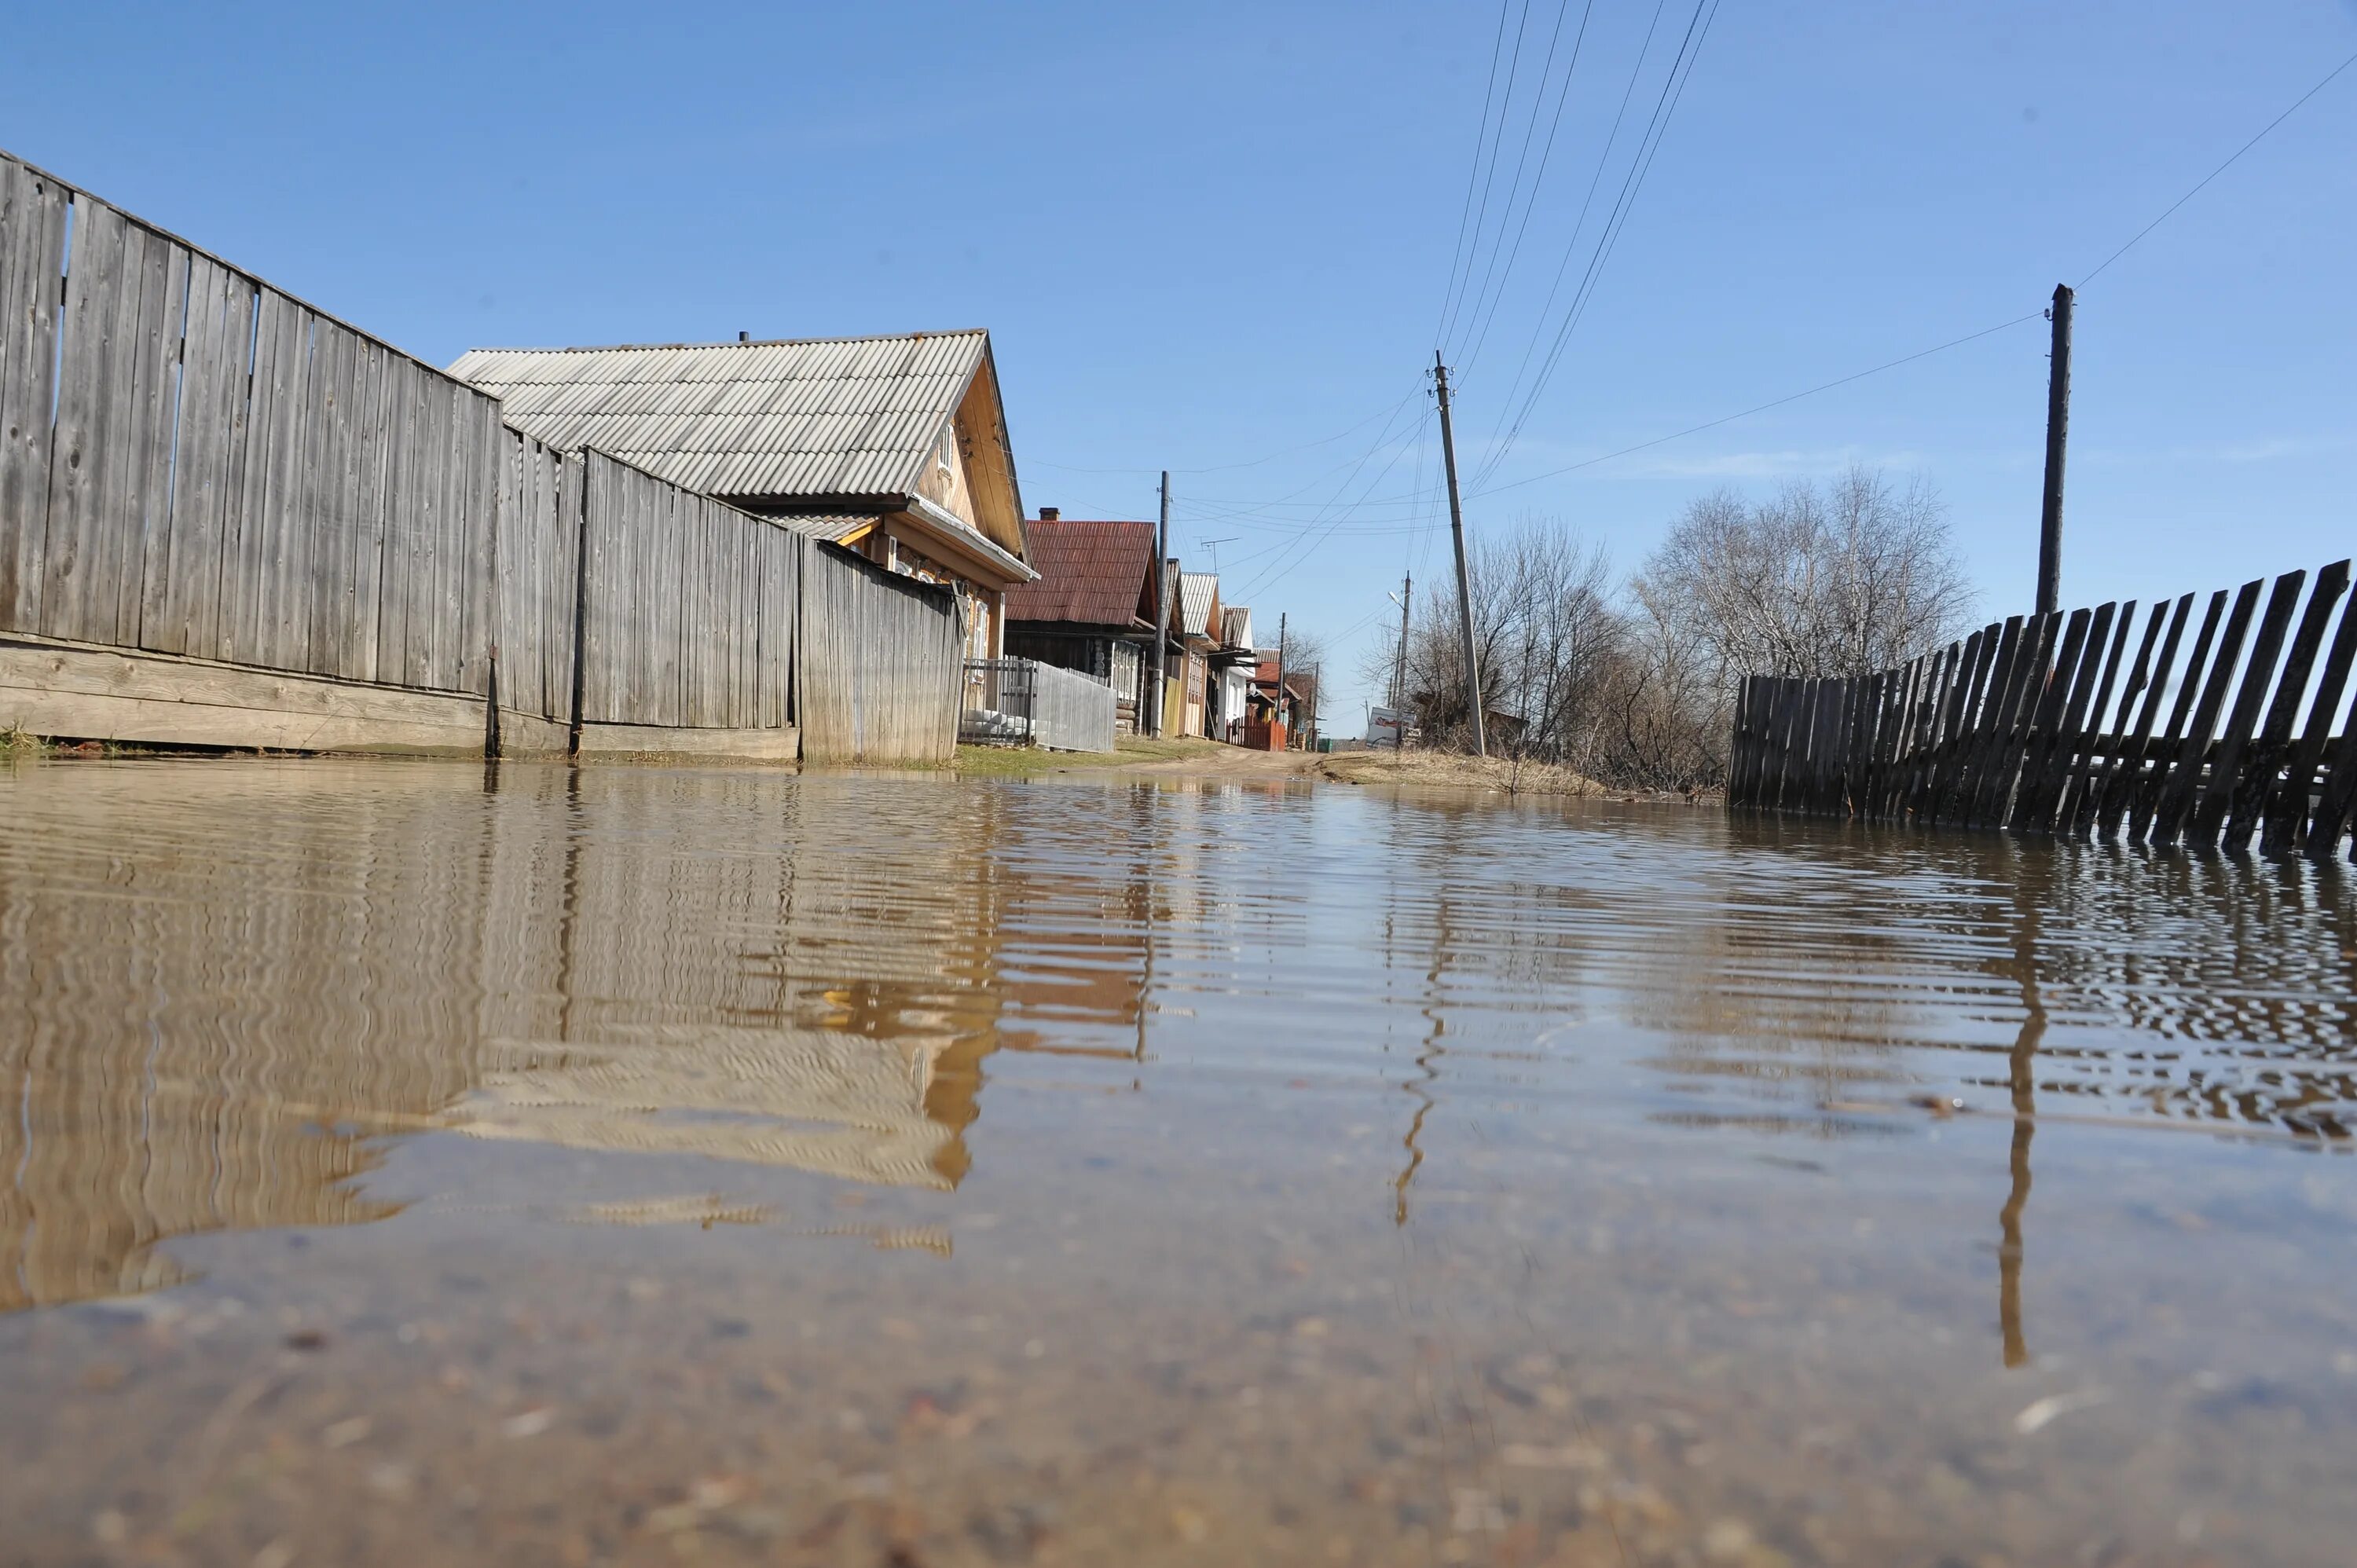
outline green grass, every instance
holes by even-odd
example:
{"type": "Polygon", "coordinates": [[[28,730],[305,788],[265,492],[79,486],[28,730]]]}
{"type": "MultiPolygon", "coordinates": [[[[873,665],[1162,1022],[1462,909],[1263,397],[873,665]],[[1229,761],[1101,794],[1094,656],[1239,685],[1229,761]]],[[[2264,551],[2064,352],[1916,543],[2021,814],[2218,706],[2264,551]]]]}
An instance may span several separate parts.
{"type": "Polygon", "coordinates": [[[959,745],[952,768],[959,777],[1019,779],[1035,777],[1072,762],[1071,756],[1031,747],[959,745]]]}
{"type": "Polygon", "coordinates": [[[952,768],[960,777],[1026,779],[1064,769],[1115,768],[1167,760],[1213,748],[1214,743],[1200,739],[1164,739],[1120,736],[1114,754],[1049,751],[1045,748],[959,745],[952,768]]]}

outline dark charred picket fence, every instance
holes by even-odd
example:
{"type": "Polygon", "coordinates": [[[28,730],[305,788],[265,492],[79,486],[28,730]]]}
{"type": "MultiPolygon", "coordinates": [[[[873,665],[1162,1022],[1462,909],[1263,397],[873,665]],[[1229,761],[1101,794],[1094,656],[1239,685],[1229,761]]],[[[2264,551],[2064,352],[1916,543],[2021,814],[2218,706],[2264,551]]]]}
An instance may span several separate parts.
{"type": "Polygon", "coordinates": [[[791,757],[804,708],[823,717],[814,760],[938,759],[957,723],[961,664],[955,599],[945,590],[903,579],[877,591],[859,564],[791,531],[592,453],[563,454],[503,424],[492,398],[90,194],[0,153],[0,728],[81,738],[307,750],[674,751],[791,757]],[[801,629],[813,593],[825,638],[810,660],[801,629]]]}
{"type": "Polygon", "coordinates": [[[2357,611],[2348,605],[2352,563],[2214,592],[2197,611],[2198,594],[2152,605],[2140,622],[2136,601],[2007,620],[1900,667],[1857,678],[1747,677],[1738,692],[1727,789],[1730,806],[1968,827],[1998,827],[2172,845],[2330,855],[2338,849],[2357,803],[2357,703],[2342,708],[2357,651],[2357,611]]]}

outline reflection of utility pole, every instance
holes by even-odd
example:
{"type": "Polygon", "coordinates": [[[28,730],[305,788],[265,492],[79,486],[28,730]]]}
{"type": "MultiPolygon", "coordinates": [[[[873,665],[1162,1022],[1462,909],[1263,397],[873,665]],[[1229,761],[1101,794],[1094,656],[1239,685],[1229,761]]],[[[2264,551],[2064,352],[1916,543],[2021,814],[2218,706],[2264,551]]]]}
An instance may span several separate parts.
{"type": "Polygon", "coordinates": [[[1409,1217],[1408,1190],[1426,1158],[1420,1141],[1426,1118],[1437,1101],[1429,1088],[1438,1078],[1437,1060],[1447,1053],[1441,1042],[1445,1026],[1437,1006],[1448,942],[1448,911],[1445,890],[1435,902],[1435,942],[1432,961],[1425,976],[1429,999],[1424,1012],[1432,1026],[1415,1062],[1423,1079],[1402,1084],[1403,1090],[1419,1101],[1402,1143],[1410,1158],[1395,1181],[1394,1225],[1404,1228],[1409,1217]]]}
{"type": "Polygon", "coordinates": [[[1469,590],[1446,366],[1436,349],[1436,376],[1460,610],[1466,698],[1469,711],[1470,727],[1476,755],[1486,757],[1485,721],[1477,658],[1469,590]]]}
{"type": "Polygon", "coordinates": [[[2026,1016],[2008,1056],[2008,1082],[2014,1119],[2009,1155],[2010,1191],[2000,1213],[2000,1317],[2004,1364],[2010,1369],[2029,1361],[2021,1305],[2021,1279],[2025,1248],[2021,1223],[2032,1186],[2030,1153],[2035,1128],[2035,1068],[2047,1021],[2037,977],[2038,918],[2035,905],[2020,910],[2014,961],[2026,1016]]]}

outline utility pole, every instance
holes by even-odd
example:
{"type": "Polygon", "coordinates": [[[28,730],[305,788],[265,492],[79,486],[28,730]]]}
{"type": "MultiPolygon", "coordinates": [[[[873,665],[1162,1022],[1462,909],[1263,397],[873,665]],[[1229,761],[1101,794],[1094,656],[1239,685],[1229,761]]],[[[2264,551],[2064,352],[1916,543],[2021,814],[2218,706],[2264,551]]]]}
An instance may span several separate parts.
{"type": "Polygon", "coordinates": [[[1402,624],[1390,703],[1396,714],[1405,700],[1405,668],[1410,628],[1410,611],[1412,604],[1412,572],[1404,575],[1402,597],[1402,624]]]}
{"type": "Polygon", "coordinates": [[[1459,604],[1466,689],[1476,756],[1486,757],[1485,725],[1474,635],[1458,475],[1454,451],[1447,371],[1439,349],[1436,349],[1435,359],[1440,426],[1442,435],[1459,604]]]}
{"type": "Polygon", "coordinates": [[[2068,285],[2057,285],[2049,314],[2052,327],[2044,478],[2036,604],[2038,614],[2051,614],[2059,608],[2063,491],[2069,405],[2073,292],[2068,285]]]}
{"type": "Polygon", "coordinates": [[[1160,495],[1160,517],[1153,575],[1157,604],[1157,621],[1151,669],[1153,718],[1151,733],[1158,738],[1163,735],[1167,677],[1167,645],[1171,596],[1166,583],[1170,510],[1169,473],[1166,470],[1161,472],[1160,495]]]}
{"type": "Polygon", "coordinates": [[[1285,718],[1285,671],[1286,648],[1287,613],[1280,612],[1280,640],[1276,663],[1276,677],[1272,722],[1279,725],[1283,725],[1285,718]]]}

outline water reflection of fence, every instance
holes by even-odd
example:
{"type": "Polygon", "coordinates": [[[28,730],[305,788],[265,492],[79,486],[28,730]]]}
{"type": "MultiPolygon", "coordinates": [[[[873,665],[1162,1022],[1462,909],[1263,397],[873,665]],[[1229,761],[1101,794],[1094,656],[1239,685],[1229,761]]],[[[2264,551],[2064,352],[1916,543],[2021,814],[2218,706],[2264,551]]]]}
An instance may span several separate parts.
{"type": "Polygon", "coordinates": [[[924,760],[945,756],[957,711],[955,611],[947,591],[907,584],[908,615],[872,614],[799,663],[805,618],[836,627],[840,603],[875,598],[861,565],[797,534],[593,454],[562,454],[502,425],[492,398],[69,184],[0,153],[0,726],[79,738],[294,749],[485,750],[627,749],[792,756],[796,705],[877,715],[813,752],[828,759],[924,760]]]}
{"type": "Polygon", "coordinates": [[[163,802],[151,771],[51,768],[10,779],[0,862],[0,1312],[177,1284],[195,1271],[158,1248],[177,1238],[226,1230],[361,1223],[397,1213],[402,1204],[361,1190],[398,1134],[436,1130],[584,1148],[685,1152],[862,1181],[942,1188],[963,1176],[982,1056],[996,1047],[1000,997],[988,977],[996,881],[934,875],[884,887],[915,822],[938,823],[915,799],[862,802],[859,817],[904,812],[891,832],[793,832],[800,789],[750,771],[372,767],[325,761],[298,768],[241,762],[178,772],[163,802]],[[87,860],[71,845],[112,843],[124,858],[87,860]]]}
{"type": "Polygon", "coordinates": [[[2341,560],[2314,575],[2294,571],[2268,585],[2262,579],[2211,595],[2181,668],[2178,664],[2198,595],[2154,604],[2129,659],[2136,602],[2009,619],[1903,666],[1858,678],[1747,677],[1738,694],[1727,789],[1730,805],[1968,826],[2002,827],[2243,850],[2256,837],[2264,850],[2328,855],[2338,847],[2357,800],[2356,713],[2340,709],[2357,651],[2357,613],[2345,606],[2352,563],[2341,560]]]}
{"type": "Polygon", "coordinates": [[[1051,749],[1082,752],[1111,752],[1114,747],[1118,698],[1109,682],[1029,659],[1011,657],[966,661],[967,703],[961,723],[961,738],[985,743],[1034,744],[1051,749]]]}

